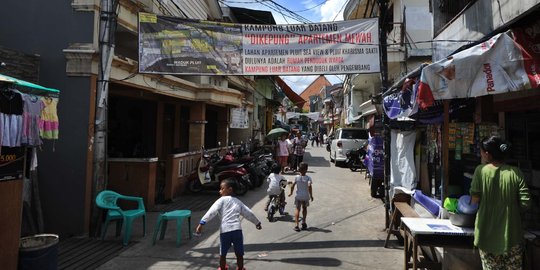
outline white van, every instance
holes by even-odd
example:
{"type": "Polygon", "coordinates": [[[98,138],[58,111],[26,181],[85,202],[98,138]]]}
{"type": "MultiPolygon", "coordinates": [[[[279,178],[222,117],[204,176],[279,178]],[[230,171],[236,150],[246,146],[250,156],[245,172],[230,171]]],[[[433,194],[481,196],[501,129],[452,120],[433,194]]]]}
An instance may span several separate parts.
{"type": "Polygon", "coordinates": [[[359,128],[338,128],[335,132],[330,145],[330,161],[338,163],[346,161],[346,153],[353,149],[358,149],[367,142],[369,137],[368,130],[359,128]]]}

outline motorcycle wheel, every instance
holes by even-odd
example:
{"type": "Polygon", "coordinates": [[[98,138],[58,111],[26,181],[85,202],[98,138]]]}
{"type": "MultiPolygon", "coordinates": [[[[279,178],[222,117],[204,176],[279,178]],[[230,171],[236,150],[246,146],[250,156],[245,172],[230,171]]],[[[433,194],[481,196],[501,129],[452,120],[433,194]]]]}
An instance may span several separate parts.
{"type": "Polygon", "coordinates": [[[355,167],[354,163],[355,162],[351,160],[347,162],[347,168],[348,166],[350,170],[354,172],[358,171],[357,170],[357,167],[355,167]]]}
{"type": "Polygon", "coordinates": [[[258,178],[255,174],[251,174],[250,172],[250,182],[249,189],[252,190],[256,187],[257,187],[258,182],[258,178]]]}
{"type": "Polygon", "coordinates": [[[236,195],[241,196],[247,193],[247,192],[249,188],[248,183],[244,183],[246,182],[241,178],[238,178],[234,180],[237,182],[237,187],[235,191],[236,195]]]}
{"type": "Polygon", "coordinates": [[[273,201],[272,201],[268,208],[267,217],[267,219],[271,222],[273,221],[275,212],[275,206],[273,205],[273,201]]]}
{"type": "Polygon", "coordinates": [[[189,181],[188,186],[188,190],[193,193],[197,193],[201,191],[202,191],[203,188],[201,182],[197,180],[191,180],[193,181],[189,181]]]}
{"type": "Polygon", "coordinates": [[[285,215],[285,206],[280,206],[279,209],[279,214],[281,215],[285,215]]]}

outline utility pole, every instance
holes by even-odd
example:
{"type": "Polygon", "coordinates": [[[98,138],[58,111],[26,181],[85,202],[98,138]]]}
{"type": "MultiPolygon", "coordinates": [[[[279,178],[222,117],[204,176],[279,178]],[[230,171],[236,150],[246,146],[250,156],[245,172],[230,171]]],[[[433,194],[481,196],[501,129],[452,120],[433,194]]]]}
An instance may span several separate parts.
{"type": "MultiPolygon", "coordinates": [[[[387,20],[388,0],[378,0],[379,10],[379,25],[380,55],[381,77],[381,99],[383,98],[382,95],[388,88],[388,77],[387,54],[387,29],[388,25],[387,20]]],[[[390,205],[389,190],[390,186],[390,136],[391,136],[389,124],[389,118],[384,112],[382,116],[383,132],[383,136],[384,144],[383,142],[384,156],[384,184],[385,192],[384,196],[385,210],[385,228],[389,228],[390,219],[389,215],[390,205]]]]}
{"type": "Polygon", "coordinates": [[[96,235],[100,224],[100,212],[93,200],[97,194],[106,188],[107,184],[107,137],[108,99],[109,81],[112,61],[114,54],[114,38],[117,22],[117,10],[118,0],[101,0],[99,39],[99,46],[100,58],[98,74],[95,109],[94,136],[92,139],[93,161],[92,202],[93,207],[91,213],[90,232],[96,235]]]}

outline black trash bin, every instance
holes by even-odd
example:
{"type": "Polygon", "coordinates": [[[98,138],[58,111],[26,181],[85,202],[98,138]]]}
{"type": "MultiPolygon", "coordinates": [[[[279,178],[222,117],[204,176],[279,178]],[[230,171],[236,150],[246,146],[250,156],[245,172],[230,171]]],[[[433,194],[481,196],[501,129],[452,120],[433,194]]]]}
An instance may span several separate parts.
{"type": "Polygon", "coordinates": [[[58,235],[52,234],[40,234],[21,238],[20,243],[18,269],[21,270],[34,270],[38,269],[43,270],[58,270],[58,245],[59,239],[58,235]]]}

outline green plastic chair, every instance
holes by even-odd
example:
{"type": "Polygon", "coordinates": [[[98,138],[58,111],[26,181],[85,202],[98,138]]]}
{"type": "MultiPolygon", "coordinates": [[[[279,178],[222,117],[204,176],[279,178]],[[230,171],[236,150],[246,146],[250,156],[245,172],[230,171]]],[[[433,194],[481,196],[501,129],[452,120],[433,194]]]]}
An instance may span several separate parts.
{"type": "Polygon", "coordinates": [[[116,236],[119,236],[122,226],[124,227],[123,240],[123,244],[124,246],[128,245],[132,231],[132,224],[135,219],[139,217],[143,217],[143,236],[146,236],[146,215],[143,198],[139,197],[127,196],[108,190],[104,190],[97,195],[96,200],[96,205],[100,208],[107,210],[106,218],[102,228],[102,240],[105,238],[108,225],[110,221],[116,221],[116,236]],[[123,200],[134,201],[138,203],[138,207],[136,209],[122,210],[117,204],[117,200],[123,200]]]}
{"type": "Polygon", "coordinates": [[[181,241],[182,231],[182,226],[183,220],[187,218],[188,224],[189,235],[189,239],[191,239],[191,210],[173,210],[175,211],[165,212],[161,213],[158,218],[156,227],[155,227],[153,235],[152,245],[155,245],[157,235],[161,230],[160,238],[158,239],[163,240],[167,229],[167,224],[169,220],[176,220],[177,226],[176,246],[179,247],[181,241]]]}

